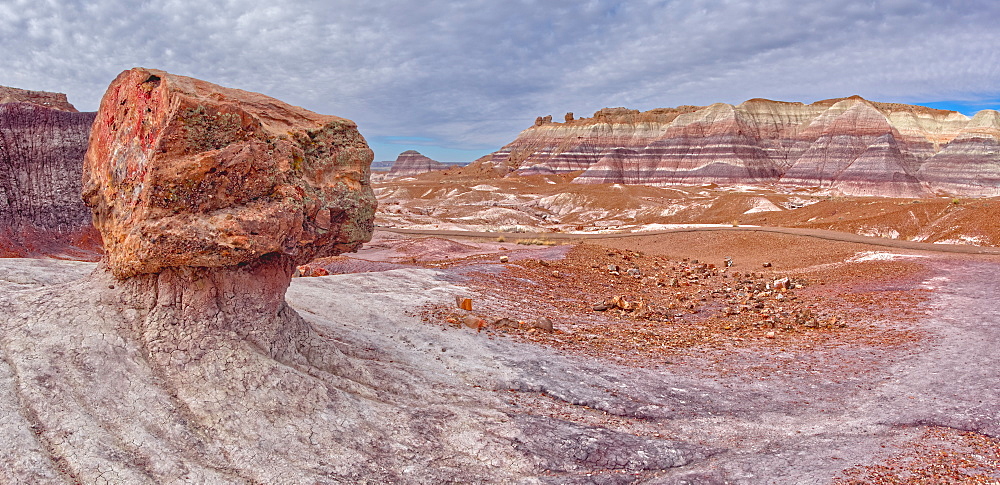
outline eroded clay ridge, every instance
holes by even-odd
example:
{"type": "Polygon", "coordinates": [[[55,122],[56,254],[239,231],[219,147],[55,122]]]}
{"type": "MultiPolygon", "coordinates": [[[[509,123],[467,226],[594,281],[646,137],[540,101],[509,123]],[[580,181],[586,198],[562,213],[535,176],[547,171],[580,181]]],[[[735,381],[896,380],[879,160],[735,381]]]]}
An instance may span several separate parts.
{"type": "Polygon", "coordinates": [[[95,112],[79,113],[66,99],[66,94],[22,90],[0,86],[0,254],[21,255],[36,252],[59,252],[62,246],[75,244],[90,229],[90,212],[80,200],[80,178],[82,161],[87,148],[88,136],[95,112]]]}
{"type": "Polygon", "coordinates": [[[1000,196],[1000,113],[987,109],[970,118],[960,113],[901,104],[877,103],[854,96],[806,104],[753,99],[738,105],[718,103],[706,107],[686,106],[641,112],[624,108],[604,108],[589,118],[574,119],[569,113],[564,123],[551,122],[551,117],[540,118],[514,141],[479,162],[526,175],[583,171],[574,182],[662,185],[716,183],[764,184],[776,183],[794,187],[819,187],[845,195],[905,197],[922,197],[941,192],[966,196],[1000,196]]]}
{"type": "Polygon", "coordinates": [[[394,162],[389,172],[389,177],[396,177],[416,175],[437,170],[443,170],[449,168],[451,165],[437,161],[425,156],[414,150],[408,150],[401,153],[394,162]]]}

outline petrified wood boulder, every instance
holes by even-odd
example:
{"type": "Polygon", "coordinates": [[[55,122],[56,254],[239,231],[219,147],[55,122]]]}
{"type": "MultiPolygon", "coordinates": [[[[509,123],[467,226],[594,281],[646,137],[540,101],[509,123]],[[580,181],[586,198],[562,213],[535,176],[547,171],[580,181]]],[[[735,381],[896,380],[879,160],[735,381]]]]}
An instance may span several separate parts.
{"type": "Polygon", "coordinates": [[[256,93],[222,87],[207,82],[150,69],[135,68],[121,73],[112,83],[102,100],[84,164],[83,197],[94,213],[94,223],[103,236],[109,268],[118,279],[179,267],[224,267],[259,261],[264,255],[282,260],[289,268],[315,258],[354,250],[371,237],[375,200],[368,182],[372,152],[352,121],[334,116],[320,115],[256,93]]]}
{"type": "MultiPolygon", "coordinates": [[[[308,324],[285,304],[284,296],[295,267],[314,258],[354,250],[371,238],[375,200],[369,184],[369,167],[373,154],[351,120],[314,113],[265,96],[151,69],[136,68],[120,73],[106,92],[93,127],[83,172],[84,200],[92,208],[94,224],[103,237],[108,271],[120,282],[118,306],[136,309],[130,328],[157,364],[174,370],[164,372],[204,381],[205,374],[223,376],[229,355],[214,361],[207,357],[246,340],[276,360],[313,366],[313,334],[308,324]],[[194,359],[200,366],[184,365],[194,359]]],[[[321,352],[320,361],[338,353],[331,349],[321,352]]]]}

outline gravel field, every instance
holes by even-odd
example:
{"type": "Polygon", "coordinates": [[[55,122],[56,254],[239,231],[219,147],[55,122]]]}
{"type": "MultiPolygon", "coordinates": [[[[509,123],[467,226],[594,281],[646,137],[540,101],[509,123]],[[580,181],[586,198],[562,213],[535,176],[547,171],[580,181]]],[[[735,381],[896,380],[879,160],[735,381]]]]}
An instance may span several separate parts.
{"type": "Polygon", "coordinates": [[[6,448],[20,451],[0,459],[0,482],[63,483],[127,477],[129,483],[161,483],[169,481],[355,483],[651,483],[655,484],[1000,483],[1000,382],[993,363],[1000,360],[997,257],[932,253],[758,232],[657,234],[560,245],[533,239],[484,242],[382,234],[358,253],[310,264],[331,275],[293,279],[286,300],[312,334],[309,341],[323,365],[280,361],[238,343],[206,353],[251,359],[267,371],[244,375],[238,367],[195,381],[152,371],[128,328],[132,310],[116,301],[118,286],[87,262],[9,259],[0,262],[0,309],[7,317],[0,328],[0,427],[6,448]]]}
{"type": "Polygon", "coordinates": [[[603,373],[619,384],[604,403],[580,400],[549,390],[514,393],[509,402],[520,412],[553,416],[649,436],[665,436],[719,450],[708,459],[679,469],[634,477],[652,483],[1000,483],[997,394],[1000,382],[989,363],[997,359],[997,265],[995,257],[970,257],[881,248],[776,234],[715,233],[624,238],[538,251],[541,256],[561,248],[562,259],[539,257],[498,262],[503,252],[429,264],[461,271],[459,279],[475,289],[475,312],[457,310],[447,302],[424,307],[423,320],[438,325],[462,325],[470,312],[483,319],[482,338],[530,343],[591,363],[604,361],[603,373]],[[784,277],[802,288],[766,293],[747,309],[737,287],[759,288],[784,277]],[[633,309],[594,309],[616,297],[642,304],[633,309]],[[555,323],[553,333],[539,330],[530,322],[545,316],[555,323]],[[676,383],[665,399],[650,398],[666,382],[676,383]],[[793,321],[805,309],[818,319],[815,325],[793,321]],[[670,281],[694,274],[699,281],[672,287],[670,281]],[[522,322],[521,328],[493,324],[501,318],[522,322]],[[691,270],[707,263],[716,266],[702,273],[691,270]],[[726,311],[741,303],[745,310],[735,315],[726,311]],[[780,314],[794,316],[781,323],[780,314]]]}

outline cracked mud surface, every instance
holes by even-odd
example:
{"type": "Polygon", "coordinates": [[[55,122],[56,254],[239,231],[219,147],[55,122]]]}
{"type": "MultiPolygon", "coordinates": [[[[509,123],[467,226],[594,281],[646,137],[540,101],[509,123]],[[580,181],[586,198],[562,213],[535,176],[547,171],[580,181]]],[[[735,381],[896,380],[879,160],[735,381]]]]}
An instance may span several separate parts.
{"type": "MultiPolygon", "coordinates": [[[[634,359],[601,358],[524,337],[423,322],[416,315],[420,306],[453,302],[455,294],[474,294],[469,275],[509,272],[488,252],[468,264],[438,269],[412,267],[293,280],[286,299],[327,344],[344,355],[342,365],[367,370],[367,377],[335,376],[279,364],[268,366],[278,378],[288,371],[327,397],[277,387],[285,378],[259,384],[257,394],[226,394],[246,414],[227,428],[179,397],[168,377],[151,374],[140,351],[117,330],[116,311],[100,306],[114,290],[77,278],[94,266],[54,261],[4,260],[0,309],[5,318],[0,346],[0,406],[5,447],[21,452],[4,456],[0,482],[69,483],[127,479],[135,483],[208,480],[219,483],[329,483],[393,481],[412,484],[454,481],[549,483],[908,483],[996,483],[1000,476],[995,455],[1000,428],[1000,377],[992,370],[998,357],[997,261],[928,255],[918,260],[852,262],[833,267],[821,265],[848,259],[867,248],[824,243],[808,252],[824,256],[799,267],[774,259],[778,270],[801,272],[807,278],[841,278],[795,290],[801,299],[848,295],[859,305],[883,311],[857,314],[844,330],[822,329],[767,338],[748,324],[748,337],[719,346],[687,345],[640,366],[634,359]],[[906,295],[919,311],[898,323],[886,301],[906,295]],[[880,327],[907,335],[887,343],[855,330],[880,327]],[[261,449],[276,450],[283,467],[262,469],[261,449]]],[[[510,263],[563,259],[567,248],[512,247],[510,263]]],[[[688,248],[670,258],[709,258],[688,248]]],[[[557,337],[565,323],[556,319],[557,337]]]]}
{"type": "MultiPolygon", "coordinates": [[[[599,301],[605,271],[604,251],[584,253],[576,259],[572,248],[566,263],[533,261],[507,263],[505,271],[488,271],[474,277],[480,314],[487,318],[550,315],[557,323],[555,333],[486,328],[491,338],[532,342],[606,364],[598,376],[622,365],[603,399],[550,383],[532,390],[534,395],[513,400],[525,409],[642,433],[692,441],[717,451],[704,461],[641,478],[652,483],[915,483],[998,483],[1000,463],[971,452],[970,440],[981,449],[996,450],[997,380],[989,363],[997,357],[998,307],[991,295],[997,287],[995,260],[936,256],[928,253],[892,254],[851,243],[804,243],[797,248],[803,256],[781,257],[784,236],[775,236],[751,252],[744,243],[736,246],[745,267],[774,259],[777,273],[788,273],[813,283],[795,292],[803,305],[838,313],[849,326],[835,329],[798,329],[761,339],[764,328],[748,326],[739,333],[730,315],[720,325],[704,325],[684,339],[684,329],[660,331],[661,339],[649,339],[651,325],[684,327],[684,318],[653,324],[622,311],[610,318],[591,311],[582,303],[599,301]],[[929,465],[914,448],[951,457],[929,465]],[[630,342],[644,332],[648,343],[674,340],[658,349],[630,342]],[[647,394],[663,383],[673,384],[658,394],[647,394]],[[553,288],[567,289],[551,299],[553,288]]],[[[631,265],[650,268],[650,255],[635,258],[637,248],[691,258],[733,253],[734,248],[670,246],[660,251],[647,239],[642,245],[619,241],[613,249],[633,251],[631,265]]],[[[615,276],[613,292],[634,294],[643,286],[615,276]]],[[[669,294],[685,288],[658,289],[669,294]]],[[[543,365],[534,374],[550,373],[543,365]]],[[[441,314],[430,312],[431,322],[441,314]]]]}

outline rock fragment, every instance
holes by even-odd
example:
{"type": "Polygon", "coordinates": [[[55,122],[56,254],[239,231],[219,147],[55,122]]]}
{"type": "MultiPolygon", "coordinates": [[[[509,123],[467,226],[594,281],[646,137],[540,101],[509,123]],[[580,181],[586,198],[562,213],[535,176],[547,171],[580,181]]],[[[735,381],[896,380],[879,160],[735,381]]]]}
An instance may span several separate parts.
{"type": "Polygon", "coordinates": [[[460,296],[456,296],[456,304],[457,308],[468,311],[472,311],[472,299],[467,297],[460,296]]]}
{"type": "Polygon", "coordinates": [[[480,330],[486,326],[485,320],[477,316],[473,315],[466,315],[462,320],[463,324],[467,327],[476,329],[480,330]]]}
{"type": "Polygon", "coordinates": [[[503,317],[493,322],[493,328],[507,328],[516,329],[519,327],[519,323],[515,320],[513,320],[507,317],[503,317]]]}
{"type": "Polygon", "coordinates": [[[547,332],[554,332],[554,327],[553,323],[551,319],[547,317],[542,317],[529,323],[530,328],[535,328],[547,332]]]}
{"type": "Polygon", "coordinates": [[[216,268],[256,262],[266,255],[277,255],[293,265],[354,250],[371,237],[376,202],[368,181],[372,153],[352,121],[334,116],[320,115],[259,94],[218,86],[207,82],[151,69],[136,68],[121,73],[111,84],[101,103],[84,162],[83,198],[94,214],[94,223],[104,239],[108,267],[118,279],[180,267],[216,268]]]}

